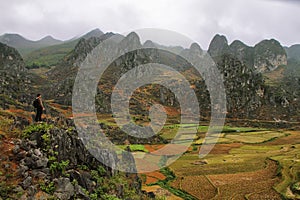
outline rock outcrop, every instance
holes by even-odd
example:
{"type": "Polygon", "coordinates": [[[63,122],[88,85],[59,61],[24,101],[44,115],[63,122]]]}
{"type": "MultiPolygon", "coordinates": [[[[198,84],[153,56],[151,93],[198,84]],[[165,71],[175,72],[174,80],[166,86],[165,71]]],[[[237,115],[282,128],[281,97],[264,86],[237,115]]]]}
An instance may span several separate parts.
{"type": "Polygon", "coordinates": [[[253,47],[247,46],[242,42],[238,40],[233,41],[229,47],[227,40],[225,36],[221,36],[217,34],[212,40],[209,46],[208,52],[214,59],[218,59],[221,55],[232,55],[238,59],[248,67],[254,67],[257,72],[263,73],[275,70],[277,68],[280,66],[287,66],[287,55],[284,49],[279,42],[273,39],[269,40],[264,40],[260,42],[253,47]]]}
{"type": "MultiPolygon", "coordinates": [[[[85,147],[79,138],[76,131],[70,127],[67,129],[59,128],[46,124],[40,124],[38,125],[33,125],[24,132],[24,139],[16,141],[12,151],[13,155],[11,159],[19,163],[17,167],[17,175],[19,178],[19,186],[14,189],[22,195],[21,199],[37,199],[43,197],[43,199],[57,198],[62,200],[77,199],[105,199],[110,197],[114,197],[120,199],[138,199],[142,195],[141,190],[141,184],[140,180],[136,174],[126,174],[112,169],[104,165],[93,157],[85,147]],[[34,129],[33,126],[40,127],[34,129]]],[[[110,159],[111,164],[117,164],[120,160],[117,155],[108,157],[106,151],[99,150],[98,155],[104,160],[110,159]]]]}
{"type": "Polygon", "coordinates": [[[244,64],[249,67],[253,67],[254,65],[254,48],[248,46],[242,42],[238,40],[234,40],[230,45],[230,48],[232,52],[233,55],[240,61],[244,64]]]}
{"type": "Polygon", "coordinates": [[[88,39],[83,39],[85,38],[80,39],[73,51],[69,54],[53,69],[47,73],[48,78],[51,82],[51,84],[45,86],[45,90],[51,91],[45,96],[48,98],[55,98],[57,102],[66,105],[70,105],[71,103],[73,85],[80,65],[87,55],[89,53],[102,41],[114,35],[110,32],[99,37],[92,37],[88,39]]]}
{"type": "Polygon", "coordinates": [[[227,38],[223,35],[222,35],[216,34],[218,35],[215,35],[211,42],[209,46],[208,53],[213,57],[217,57],[221,56],[225,54],[230,54],[231,52],[230,48],[228,44],[227,38]]]}
{"type": "Polygon", "coordinates": [[[279,67],[280,66],[286,66],[287,64],[287,56],[285,51],[278,41],[272,39],[270,40],[264,40],[257,44],[254,48],[254,68],[259,72],[265,72],[272,71],[279,67]]]}
{"type": "MultiPolygon", "coordinates": [[[[217,64],[219,69],[224,77],[227,96],[228,114],[229,117],[245,118],[256,118],[257,116],[271,118],[267,115],[265,110],[278,109],[288,104],[283,102],[292,101],[292,96],[287,93],[282,93],[274,92],[275,88],[271,88],[266,84],[262,74],[286,64],[286,55],[281,46],[277,41],[273,40],[263,41],[254,47],[250,47],[240,41],[235,41],[229,45],[225,36],[216,35],[210,45],[208,52],[217,64]]],[[[135,51],[127,54],[114,61],[105,72],[99,81],[98,90],[96,97],[96,108],[98,112],[110,113],[110,96],[113,88],[122,75],[139,65],[153,62],[159,63],[172,61],[172,67],[186,75],[191,83],[195,88],[198,99],[201,104],[201,111],[205,117],[209,117],[210,107],[209,96],[203,78],[194,76],[196,72],[186,63],[177,56],[173,56],[167,55],[167,47],[164,55],[153,49],[143,51],[135,51]]],[[[92,38],[88,40],[82,40],[68,57],[66,57],[63,65],[57,67],[49,73],[49,77],[60,80],[56,84],[52,86],[57,102],[64,104],[71,104],[72,89],[79,64],[83,61],[87,54],[104,39],[92,38]]],[[[172,92],[160,86],[144,88],[143,90],[147,90],[150,95],[135,93],[131,101],[133,106],[134,113],[140,115],[148,115],[147,107],[154,103],[161,103],[165,106],[170,106],[178,109],[179,104],[172,92]],[[146,105],[140,102],[148,102],[146,105]]],[[[121,39],[120,45],[127,47],[130,45],[138,47],[142,47],[138,37],[134,32],[121,39]]],[[[198,44],[193,44],[190,49],[185,49],[181,51],[181,55],[187,55],[191,56],[204,53],[198,44]]],[[[158,45],[148,40],[143,47],[156,47],[158,45]]],[[[282,110],[274,115],[280,118],[287,116],[286,112],[282,110]]],[[[143,73],[148,73],[146,69],[143,73]]]]}
{"type": "Polygon", "coordinates": [[[28,99],[28,94],[30,90],[30,85],[32,76],[28,75],[28,74],[24,66],[23,60],[17,50],[4,44],[0,43],[0,77],[1,75],[0,84],[0,93],[1,95],[0,106],[5,109],[10,105],[17,105],[15,98],[20,102],[26,102],[28,99]]]}

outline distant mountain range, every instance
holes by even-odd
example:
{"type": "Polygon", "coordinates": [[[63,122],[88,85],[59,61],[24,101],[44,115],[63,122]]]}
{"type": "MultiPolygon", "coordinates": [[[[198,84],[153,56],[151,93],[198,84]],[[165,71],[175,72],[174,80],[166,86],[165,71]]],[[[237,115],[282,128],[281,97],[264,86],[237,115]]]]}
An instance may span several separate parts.
{"type": "MultiPolygon", "coordinates": [[[[283,47],[276,39],[264,40],[258,43],[252,47],[245,44],[241,40],[236,40],[229,44],[225,36],[217,34],[213,38],[209,45],[208,52],[215,60],[225,54],[231,55],[239,60],[244,64],[255,69],[256,71],[264,73],[273,71],[281,66],[285,66],[285,71],[292,74],[293,73],[300,75],[300,70],[298,66],[300,66],[300,44],[296,44],[289,47],[283,47]]],[[[27,68],[34,68],[56,66],[65,59],[72,53],[78,43],[82,40],[88,40],[91,38],[101,38],[104,34],[100,29],[95,29],[81,36],[72,38],[72,39],[65,41],[55,39],[51,36],[47,36],[37,41],[31,41],[18,34],[5,34],[0,37],[0,43],[16,48],[23,58],[27,68]]],[[[164,46],[148,40],[143,45],[147,47],[155,46],[167,50],[171,50],[179,53],[185,49],[179,46],[164,46]]]]}
{"type": "MultiPolygon", "coordinates": [[[[207,51],[215,62],[223,76],[227,94],[228,116],[234,118],[264,119],[272,120],[272,117],[293,121],[300,119],[300,93],[300,63],[298,50],[299,44],[285,49],[278,41],[271,39],[262,41],[252,47],[245,44],[241,41],[237,40],[229,44],[225,36],[216,35],[212,40],[207,51]]],[[[4,79],[0,84],[3,93],[7,98],[16,97],[20,99],[19,95],[24,91],[32,92],[39,91],[47,91],[45,97],[63,105],[71,105],[72,89],[78,68],[87,55],[101,42],[116,34],[108,33],[103,34],[100,30],[96,29],[80,37],[61,43],[37,49],[22,59],[16,50],[3,44],[3,57],[0,61],[4,79]],[[38,81],[32,89],[18,88],[22,85],[16,82],[23,73],[24,82],[32,83],[38,81]],[[27,70],[29,61],[42,70],[27,70]],[[44,66],[52,66],[50,70],[40,67],[44,66]],[[34,74],[41,78],[29,78],[34,74]],[[20,75],[18,69],[25,70],[20,75]]],[[[156,62],[158,58],[175,64],[178,70],[191,79],[192,84],[198,87],[196,91],[202,110],[206,117],[209,116],[210,107],[208,95],[203,80],[195,78],[193,70],[190,65],[180,61],[180,57],[157,57],[156,49],[149,52],[132,52],[114,62],[104,77],[104,81],[99,83],[100,92],[96,99],[100,106],[96,109],[109,113],[109,95],[115,79],[117,80],[122,74],[136,66],[146,63],[156,62]]],[[[139,47],[156,47],[174,52],[174,49],[180,55],[194,56],[204,52],[196,42],[189,48],[166,46],[159,45],[152,41],[141,42],[139,37],[135,32],[125,36],[120,35],[120,44],[124,47],[132,46],[139,47]]],[[[146,98],[154,103],[160,101],[167,106],[176,105],[176,98],[170,93],[159,87],[148,88],[150,93],[161,94],[160,98],[155,95],[146,98]]],[[[137,95],[134,100],[137,104],[136,111],[140,114],[145,114],[144,105],[140,104],[142,96],[137,95]]],[[[7,100],[1,104],[5,105],[11,101],[7,100]]]]}
{"type": "Polygon", "coordinates": [[[51,36],[47,36],[37,41],[33,41],[29,40],[18,34],[5,34],[1,36],[0,37],[0,42],[8,45],[9,46],[16,48],[21,54],[23,56],[29,53],[34,50],[44,47],[58,44],[62,43],[62,41],[55,39],[51,36]]]}
{"type": "MultiPolygon", "coordinates": [[[[261,71],[271,71],[281,65],[287,65],[287,61],[288,59],[300,61],[300,44],[296,44],[289,47],[282,47],[280,43],[274,39],[261,41],[253,47],[248,46],[241,41],[237,40],[234,41],[229,45],[226,37],[217,34],[212,40],[209,46],[208,52],[213,56],[221,55],[225,53],[234,55],[250,66],[253,66],[261,71]],[[272,54],[276,51],[276,55],[272,54]],[[269,56],[268,53],[272,53],[269,56]]],[[[51,36],[47,36],[37,41],[31,41],[18,34],[5,34],[0,37],[0,42],[12,47],[16,48],[24,59],[25,63],[28,68],[46,67],[56,65],[69,53],[73,50],[81,38],[88,39],[92,37],[99,37],[104,34],[100,29],[95,29],[79,37],[75,37],[69,40],[63,41],[55,39],[51,36]]],[[[173,49],[177,49],[178,51],[182,51],[183,47],[172,47],[173,49]]],[[[155,41],[146,41],[145,46],[149,45],[152,42],[156,44],[155,41]]],[[[165,48],[164,46],[160,45],[159,48],[165,48]]]]}
{"type": "Polygon", "coordinates": [[[69,40],[63,41],[56,39],[51,36],[47,36],[37,41],[33,41],[25,38],[19,34],[15,34],[7,33],[1,36],[0,37],[0,42],[9,46],[16,48],[20,53],[23,57],[27,57],[30,53],[36,50],[55,45],[62,45],[61,48],[70,46],[71,48],[75,46],[75,45],[77,43],[73,41],[77,41],[81,38],[99,37],[104,33],[98,29],[95,29],[82,36],[78,37],[74,37],[73,39],[69,40]],[[68,44],[68,43],[72,43],[69,45],[68,44]],[[74,42],[75,44],[73,45],[72,45],[74,42]]]}

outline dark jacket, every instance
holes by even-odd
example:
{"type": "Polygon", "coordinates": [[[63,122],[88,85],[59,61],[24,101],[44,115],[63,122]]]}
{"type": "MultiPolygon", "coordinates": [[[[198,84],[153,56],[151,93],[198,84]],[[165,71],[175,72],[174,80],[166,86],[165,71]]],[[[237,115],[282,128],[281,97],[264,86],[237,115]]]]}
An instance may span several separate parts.
{"type": "Polygon", "coordinates": [[[44,107],[41,99],[39,98],[37,98],[38,102],[37,107],[37,109],[43,109],[44,107]]]}

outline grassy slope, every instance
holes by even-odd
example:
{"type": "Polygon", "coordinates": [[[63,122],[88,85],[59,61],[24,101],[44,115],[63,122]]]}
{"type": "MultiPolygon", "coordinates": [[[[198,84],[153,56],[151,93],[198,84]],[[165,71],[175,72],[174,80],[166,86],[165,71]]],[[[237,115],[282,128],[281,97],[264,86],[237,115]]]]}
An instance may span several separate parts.
{"type": "Polygon", "coordinates": [[[64,44],[55,45],[39,49],[34,51],[29,54],[24,58],[25,60],[26,66],[38,65],[39,66],[50,66],[55,65],[74,48],[78,41],[79,40],[74,40],[74,41],[63,43],[64,44]]]}

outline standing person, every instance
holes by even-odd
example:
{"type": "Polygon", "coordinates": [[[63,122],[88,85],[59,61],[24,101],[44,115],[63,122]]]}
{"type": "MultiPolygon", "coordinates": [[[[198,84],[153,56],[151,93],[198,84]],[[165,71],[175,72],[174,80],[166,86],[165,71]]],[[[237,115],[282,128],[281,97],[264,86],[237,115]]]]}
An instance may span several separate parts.
{"type": "Polygon", "coordinates": [[[45,109],[42,102],[42,98],[41,94],[37,94],[37,96],[34,102],[34,106],[36,109],[36,114],[35,121],[37,122],[42,121],[42,117],[41,119],[42,115],[44,109],[45,111],[45,109]]]}

